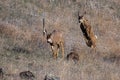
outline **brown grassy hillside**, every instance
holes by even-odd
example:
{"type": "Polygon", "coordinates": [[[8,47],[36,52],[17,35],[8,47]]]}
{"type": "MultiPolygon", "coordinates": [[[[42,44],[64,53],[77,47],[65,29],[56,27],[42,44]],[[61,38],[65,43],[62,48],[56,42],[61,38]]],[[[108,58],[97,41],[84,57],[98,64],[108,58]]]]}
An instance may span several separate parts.
{"type": "Polygon", "coordinates": [[[4,75],[2,79],[0,76],[0,80],[22,80],[19,75],[20,72],[30,70],[35,76],[35,80],[44,80],[45,75],[52,74],[60,78],[60,80],[120,80],[120,24],[120,0],[1,0],[0,3],[0,66],[3,70],[4,75]],[[65,51],[65,57],[69,54],[72,49],[75,49],[79,55],[80,61],[76,64],[72,61],[67,61],[66,58],[62,60],[61,54],[57,60],[54,60],[52,56],[52,52],[50,48],[50,45],[46,43],[45,39],[43,37],[43,31],[42,33],[43,27],[43,18],[45,18],[45,26],[49,33],[53,31],[54,29],[64,31],[65,51]],[[98,36],[97,43],[97,47],[96,52],[86,46],[80,26],[78,22],[78,10],[82,14],[86,11],[85,17],[90,23],[94,32],[98,36]]]}

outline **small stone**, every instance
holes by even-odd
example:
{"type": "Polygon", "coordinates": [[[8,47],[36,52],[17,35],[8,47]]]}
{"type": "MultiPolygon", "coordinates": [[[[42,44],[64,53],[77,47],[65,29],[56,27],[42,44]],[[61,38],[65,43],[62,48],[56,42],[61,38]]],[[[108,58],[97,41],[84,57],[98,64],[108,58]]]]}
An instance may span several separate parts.
{"type": "Polygon", "coordinates": [[[57,77],[51,74],[47,74],[49,75],[46,75],[44,80],[60,80],[60,77],[57,77]]]}
{"type": "Polygon", "coordinates": [[[20,79],[30,80],[34,80],[35,77],[33,73],[29,71],[24,71],[22,72],[18,75],[22,78],[20,79]]]}
{"type": "Polygon", "coordinates": [[[2,79],[4,75],[3,70],[4,69],[0,68],[0,79],[2,79]]]}

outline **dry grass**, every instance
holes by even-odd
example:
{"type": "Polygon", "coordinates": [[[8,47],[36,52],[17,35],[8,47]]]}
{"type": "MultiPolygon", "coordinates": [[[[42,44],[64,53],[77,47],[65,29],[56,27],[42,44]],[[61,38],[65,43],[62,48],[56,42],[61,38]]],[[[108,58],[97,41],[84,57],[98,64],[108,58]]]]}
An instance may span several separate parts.
{"type": "Polygon", "coordinates": [[[120,13],[119,0],[110,0],[112,1],[106,0],[33,0],[35,1],[29,0],[19,0],[21,1],[13,0],[1,0],[0,3],[0,68],[3,68],[4,74],[4,79],[2,80],[21,80],[18,73],[29,70],[35,74],[35,76],[36,80],[43,80],[46,74],[52,74],[56,76],[60,77],[60,80],[120,80],[120,48],[120,35],[119,37],[120,31],[119,32],[120,26],[120,13]],[[45,26],[49,32],[53,31],[53,29],[58,29],[63,31],[64,32],[65,48],[65,56],[71,52],[71,49],[75,48],[79,54],[79,61],[76,65],[71,61],[67,61],[65,57],[62,61],[61,54],[57,60],[52,59],[52,53],[50,47],[43,38],[42,35],[42,26],[43,12],[45,12],[45,26]],[[88,20],[92,26],[93,30],[98,37],[97,44],[97,48],[96,53],[91,49],[86,46],[82,33],[79,26],[77,18],[77,13],[79,9],[81,15],[85,10],[87,12],[85,16],[88,20]]]}

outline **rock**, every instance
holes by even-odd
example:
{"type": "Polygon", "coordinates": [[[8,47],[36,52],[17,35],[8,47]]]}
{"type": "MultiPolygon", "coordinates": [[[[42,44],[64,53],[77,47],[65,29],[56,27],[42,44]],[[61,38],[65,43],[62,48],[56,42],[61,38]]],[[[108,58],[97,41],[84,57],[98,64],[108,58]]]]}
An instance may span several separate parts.
{"type": "Polygon", "coordinates": [[[51,74],[47,75],[46,75],[44,80],[60,80],[60,77],[57,77],[51,74]]]}
{"type": "Polygon", "coordinates": [[[68,60],[72,59],[76,64],[79,60],[79,56],[77,52],[73,51],[71,52],[67,55],[67,60],[68,60]]]}
{"type": "Polygon", "coordinates": [[[29,71],[23,71],[22,73],[21,71],[19,75],[21,79],[30,80],[34,80],[35,77],[33,73],[29,71]]]}
{"type": "Polygon", "coordinates": [[[4,69],[0,68],[0,79],[3,79],[4,73],[3,74],[3,70],[4,69]]]}

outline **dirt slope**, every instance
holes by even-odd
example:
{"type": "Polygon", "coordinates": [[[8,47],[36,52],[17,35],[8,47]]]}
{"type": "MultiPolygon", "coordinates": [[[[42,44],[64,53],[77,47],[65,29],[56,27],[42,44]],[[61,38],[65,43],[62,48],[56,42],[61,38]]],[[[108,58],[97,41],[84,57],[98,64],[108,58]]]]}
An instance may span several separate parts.
{"type": "Polygon", "coordinates": [[[52,74],[60,78],[60,80],[120,80],[120,35],[119,37],[120,31],[120,0],[1,0],[0,3],[0,66],[3,70],[4,75],[3,80],[22,80],[19,75],[20,72],[30,70],[35,76],[35,80],[44,80],[45,75],[52,74]],[[55,29],[60,30],[64,32],[65,48],[65,56],[70,53],[73,48],[79,53],[80,61],[75,65],[73,61],[67,61],[66,58],[63,61],[60,54],[57,60],[52,59],[52,53],[49,44],[47,44],[42,35],[43,26],[42,21],[43,18],[45,18],[45,26],[49,33],[55,29]],[[86,10],[85,18],[87,18],[91,25],[95,34],[98,36],[97,44],[97,48],[96,52],[86,46],[82,33],[79,26],[78,19],[78,10],[82,15],[86,10]]]}

